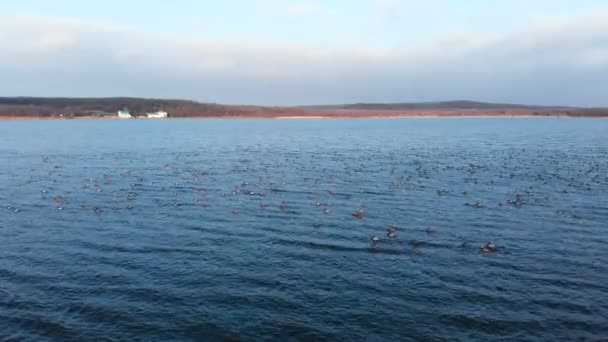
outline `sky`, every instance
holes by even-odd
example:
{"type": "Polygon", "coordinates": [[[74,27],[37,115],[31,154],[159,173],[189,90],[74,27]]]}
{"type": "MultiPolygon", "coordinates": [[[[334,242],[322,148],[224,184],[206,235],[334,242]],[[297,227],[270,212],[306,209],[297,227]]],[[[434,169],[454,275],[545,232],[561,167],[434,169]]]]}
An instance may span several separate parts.
{"type": "Polygon", "coordinates": [[[125,96],[192,99],[200,101],[233,104],[288,105],[330,104],[364,102],[410,102],[460,100],[549,105],[608,106],[608,1],[604,0],[279,0],[172,1],[114,0],[0,0],[0,96],[125,96]]]}

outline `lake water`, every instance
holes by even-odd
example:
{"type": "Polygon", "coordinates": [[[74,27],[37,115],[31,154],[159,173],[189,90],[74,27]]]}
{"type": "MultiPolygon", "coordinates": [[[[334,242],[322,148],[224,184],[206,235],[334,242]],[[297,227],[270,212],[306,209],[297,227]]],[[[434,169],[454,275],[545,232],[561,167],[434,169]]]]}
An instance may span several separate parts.
{"type": "Polygon", "coordinates": [[[479,340],[505,341],[608,340],[608,119],[504,119],[221,120],[100,120],[0,122],[0,338],[16,340],[234,340],[462,341],[479,340]],[[486,241],[493,241],[499,248],[487,254],[479,250],[486,241]],[[386,237],[387,225],[397,226],[396,238],[386,237]],[[369,240],[374,234],[382,239],[373,246],[369,240]],[[351,214],[358,208],[364,215],[359,219],[351,214]]]}

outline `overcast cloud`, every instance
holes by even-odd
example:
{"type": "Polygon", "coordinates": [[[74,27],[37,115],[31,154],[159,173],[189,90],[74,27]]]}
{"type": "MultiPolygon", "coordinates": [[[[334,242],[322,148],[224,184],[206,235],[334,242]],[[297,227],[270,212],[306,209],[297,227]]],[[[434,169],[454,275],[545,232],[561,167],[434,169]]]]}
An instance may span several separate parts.
{"type": "MultiPolygon", "coordinates": [[[[429,41],[382,47],[363,44],[324,44],[242,40],[215,40],[146,33],[118,24],[52,17],[0,14],[0,96],[131,96],[193,99],[207,102],[288,105],[365,102],[398,102],[464,99],[487,101],[534,104],[608,106],[608,11],[596,11],[574,17],[530,22],[506,33],[442,34],[429,41]]],[[[290,8],[291,14],[308,13],[326,16],[331,14],[318,6],[311,5],[290,8]]],[[[390,1],[382,1],[383,14],[394,5],[390,1]]]]}

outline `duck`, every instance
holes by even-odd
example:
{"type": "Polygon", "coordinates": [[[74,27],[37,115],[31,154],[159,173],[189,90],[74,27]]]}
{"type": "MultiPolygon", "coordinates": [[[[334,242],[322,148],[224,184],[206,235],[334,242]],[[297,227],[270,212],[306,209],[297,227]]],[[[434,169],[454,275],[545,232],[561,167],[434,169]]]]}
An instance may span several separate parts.
{"type": "Polygon", "coordinates": [[[493,252],[497,250],[497,246],[491,241],[488,241],[487,243],[481,246],[481,251],[485,253],[488,253],[493,252]]]}
{"type": "Polygon", "coordinates": [[[376,235],[373,235],[371,238],[372,243],[374,244],[378,242],[379,240],[380,242],[380,238],[376,235]]]}
{"type": "Polygon", "coordinates": [[[427,234],[431,234],[435,232],[434,231],[432,227],[430,226],[426,228],[425,231],[427,234]]]}
{"type": "Polygon", "coordinates": [[[356,210],[352,212],[352,216],[353,216],[360,219],[361,218],[363,217],[363,211],[360,209],[356,209],[356,210]]]}
{"type": "Polygon", "coordinates": [[[412,240],[411,243],[415,248],[419,248],[420,247],[422,243],[420,241],[416,240],[412,240]]]}
{"type": "Polygon", "coordinates": [[[476,201],[478,202],[475,202],[471,205],[475,208],[485,208],[485,206],[482,202],[476,201]]]}
{"type": "Polygon", "coordinates": [[[395,238],[396,236],[397,229],[396,228],[394,225],[388,225],[387,232],[387,236],[390,238],[395,238]]]}

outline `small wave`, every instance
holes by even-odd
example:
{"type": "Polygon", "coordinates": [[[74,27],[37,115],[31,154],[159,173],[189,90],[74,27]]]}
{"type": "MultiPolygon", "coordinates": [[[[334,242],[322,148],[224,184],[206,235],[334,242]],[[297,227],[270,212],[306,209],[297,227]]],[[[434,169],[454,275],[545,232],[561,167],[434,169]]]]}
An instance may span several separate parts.
{"type": "MultiPolygon", "coordinates": [[[[363,253],[393,254],[394,255],[405,254],[406,250],[402,248],[379,247],[373,248],[369,244],[364,247],[358,247],[334,244],[316,242],[301,240],[291,240],[283,238],[275,238],[274,240],[277,244],[285,246],[295,246],[315,250],[320,250],[332,252],[363,253]]],[[[288,252],[292,253],[295,251],[290,251],[288,252]]]]}

